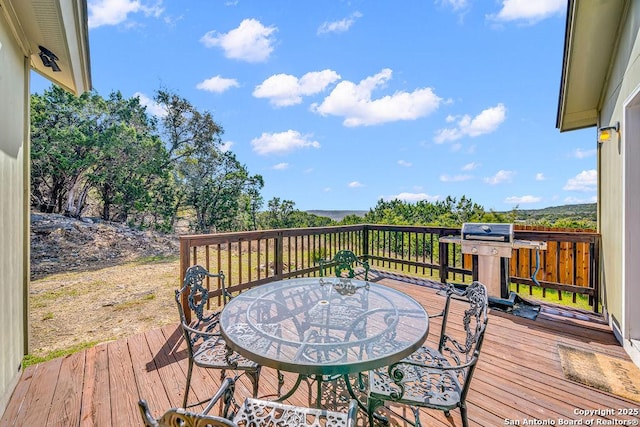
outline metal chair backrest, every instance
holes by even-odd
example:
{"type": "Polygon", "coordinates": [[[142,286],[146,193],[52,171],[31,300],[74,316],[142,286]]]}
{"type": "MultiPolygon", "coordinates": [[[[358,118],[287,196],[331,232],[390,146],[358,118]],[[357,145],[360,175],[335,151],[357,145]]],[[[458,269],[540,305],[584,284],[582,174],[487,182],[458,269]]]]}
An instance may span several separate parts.
{"type": "Polygon", "coordinates": [[[183,299],[183,295],[187,294],[187,304],[190,311],[196,315],[197,319],[192,319],[196,328],[202,324],[206,324],[212,321],[218,315],[217,311],[207,313],[205,310],[209,308],[209,298],[210,292],[204,283],[207,278],[217,279],[222,292],[223,304],[227,303],[231,296],[227,291],[225,285],[225,274],[221,271],[216,274],[209,273],[205,268],[199,265],[190,266],[186,271],[183,286],[175,292],[175,297],[178,307],[182,323],[187,324],[185,312],[182,303],[183,299]]]}
{"type": "Polygon", "coordinates": [[[449,357],[459,365],[469,363],[476,355],[476,349],[481,342],[488,318],[488,299],[486,287],[478,281],[475,281],[460,291],[451,285],[447,290],[447,296],[444,311],[439,346],[440,353],[447,357],[449,357]],[[469,304],[468,308],[465,308],[462,320],[464,331],[464,342],[459,335],[455,335],[449,333],[449,312],[452,299],[461,299],[469,304]]]}
{"type": "Polygon", "coordinates": [[[477,281],[475,281],[460,291],[453,286],[447,287],[447,297],[443,314],[442,326],[439,347],[439,352],[451,362],[453,366],[460,366],[465,369],[458,370],[457,374],[462,385],[462,400],[466,396],[482,344],[488,320],[488,298],[486,286],[477,281]],[[450,332],[449,310],[453,299],[465,301],[469,305],[464,310],[462,317],[463,334],[450,332]]]}
{"type": "Polygon", "coordinates": [[[167,410],[158,420],[154,419],[150,413],[146,400],[139,400],[139,408],[146,427],[239,427],[234,422],[222,417],[204,414],[199,414],[187,411],[181,408],[174,408],[167,410]]]}
{"type": "Polygon", "coordinates": [[[320,261],[321,268],[320,271],[321,276],[324,276],[324,271],[325,265],[331,264],[335,264],[335,269],[336,277],[342,277],[345,272],[348,278],[355,278],[355,267],[360,264],[364,269],[364,279],[368,280],[369,263],[365,260],[360,260],[355,254],[355,253],[349,250],[339,250],[330,261],[320,261]]]}

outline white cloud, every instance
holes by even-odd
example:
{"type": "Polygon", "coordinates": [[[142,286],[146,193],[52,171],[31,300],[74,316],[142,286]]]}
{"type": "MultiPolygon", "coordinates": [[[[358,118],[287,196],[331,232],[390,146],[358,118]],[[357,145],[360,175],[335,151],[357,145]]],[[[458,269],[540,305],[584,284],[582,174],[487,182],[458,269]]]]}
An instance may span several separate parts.
{"type": "Polygon", "coordinates": [[[502,8],[498,13],[487,17],[489,19],[499,21],[525,21],[530,23],[534,23],[554,15],[564,13],[567,4],[566,0],[503,0],[502,8]]]}
{"type": "Polygon", "coordinates": [[[583,171],[574,177],[569,179],[563,188],[563,190],[572,191],[591,192],[595,192],[597,189],[597,171],[594,169],[591,170],[583,171]]]}
{"type": "Polygon", "coordinates": [[[537,203],[541,201],[542,199],[541,197],[529,195],[524,195],[526,196],[513,196],[507,197],[504,201],[505,203],[514,204],[524,204],[537,203]]]}
{"type": "Polygon", "coordinates": [[[542,181],[546,180],[546,178],[544,174],[542,173],[537,173],[535,176],[535,180],[538,181],[542,181]]]}
{"type": "Polygon", "coordinates": [[[221,143],[220,150],[223,152],[229,152],[234,144],[234,142],[228,141],[221,143]]]}
{"type": "Polygon", "coordinates": [[[493,185],[499,184],[505,182],[510,182],[512,178],[515,173],[513,171],[499,170],[494,176],[490,177],[484,178],[484,182],[493,185]]]}
{"type": "Polygon", "coordinates": [[[158,17],[163,13],[162,0],[153,1],[131,0],[94,0],[88,2],[87,6],[88,10],[88,24],[89,28],[95,28],[106,25],[117,25],[127,20],[129,14],[142,13],[146,16],[158,17]]]}
{"type": "Polygon", "coordinates": [[[232,87],[239,87],[237,80],[228,78],[224,78],[219,75],[217,75],[201,82],[196,85],[197,90],[198,89],[216,93],[221,93],[232,87]]]}
{"type": "Polygon", "coordinates": [[[253,96],[259,98],[268,98],[271,104],[277,106],[289,106],[301,103],[303,95],[311,95],[324,91],[327,86],[340,79],[340,75],[332,70],[326,69],[321,71],[307,73],[299,79],[294,76],[286,74],[280,74],[272,75],[255,88],[253,92],[253,96]]]}
{"type": "Polygon", "coordinates": [[[283,170],[288,169],[289,165],[288,163],[284,162],[280,163],[279,163],[273,166],[272,169],[277,170],[283,170]]]}
{"type": "Polygon", "coordinates": [[[564,199],[564,203],[569,204],[577,204],[592,203],[596,203],[597,201],[597,196],[590,196],[592,197],[585,198],[567,197],[564,199]]]}
{"type": "Polygon", "coordinates": [[[472,163],[465,164],[462,168],[463,171],[469,171],[477,169],[480,165],[481,164],[474,162],[470,162],[472,163]]]}
{"type": "Polygon", "coordinates": [[[403,192],[396,195],[386,196],[382,198],[387,201],[394,200],[399,200],[409,202],[425,201],[434,202],[440,199],[439,195],[432,196],[425,193],[413,193],[403,192]]]}
{"type": "Polygon", "coordinates": [[[365,186],[361,183],[357,181],[353,181],[349,183],[348,182],[348,187],[351,188],[357,188],[365,186]]]}
{"type": "Polygon", "coordinates": [[[397,164],[404,167],[411,167],[412,165],[412,163],[404,160],[399,160],[398,159],[397,164]]]}
{"type": "Polygon", "coordinates": [[[157,117],[164,117],[167,113],[164,107],[142,93],[136,92],[133,96],[139,98],[140,104],[146,107],[146,111],[150,114],[157,117]]]}
{"type": "Polygon", "coordinates": [[[438,130],[433,140],[439,144],[449,141],[453,141],[461,138],[464,136],[475,137],[494,132],[504,121],[506,117],[506,107],[502,103],[484,110],[473,119],[468,115],[464,115],[458,120],[456,128],[446,128],[438,130]]]}
{"type": "Polygon", "coordinates": [[[311,110],[324,116],[329,115],[344,117],[343,125],[349,127],[374,125],[402,120],[413,120],[426,116],[437,109],[442,99],[435,94],[431,88],[423,88],[417,89],[412,92],[399,92],[376,99],[372,99],[372,93],[374,89],[384,86],[392,75],[392,69],[383,69],[380,73],[364,79],[357,84],[349,81],[341,81],[325,99],[321,104],[313,103],[311,110]]]}
{"type": "Polygon", "coordinates": [[[258,138],[254,138],[251,142],[252,147],[255,152],[261,155],[276,154],[283,154],[298,149],[310,147],[315,148],[319,148],[320,146],[319,142],[311,140],[311,135],[302,135],[297,131],[289,130],[281,133],[264,133],[258,138]]]}
{"type": "Polygon", "coordinates": [[[442,4],[450,6],[454,11],[456,10],[465,9],[468,5],[468,1],[466,0],[441,0],[442,4]]]}
{"type": "Polygon", "coordinates": [[[200,40],[206,47],[221,47],[224,51],[226,57],[253,63],[266,61],[274,50],[273,45],[275,41],[273,34],[277,31],[277,27],[266,27],[256,19],[244,19],[237,28],[232,30],[227,33],[217,33],[215,30],[207,32],[200,40]]]}
{"type": "Polygon", "coordinates": [[[596,155],[597,151],[596,149],[584,150],[578,148],[574,151],[573,156],[579,159],[581,159],[591,157],[596,155]]]}
{"type": "Polygon", "coordinates": [[[472,176],[468,175],[457,175],[451,176],[445,174],[440,176],[440,181],[443,182],[460,182],[467,181],[473,178],[472,176]]]}
{"type": "Polygon", "coordinates": [[[337,21],[329,22],[325,22],[317,29],[317,34],[332,33],[338,33],[347,31],[355,22],[355,20],[363,16],[361,13],[356,11],[347,18],[337,21]]]}

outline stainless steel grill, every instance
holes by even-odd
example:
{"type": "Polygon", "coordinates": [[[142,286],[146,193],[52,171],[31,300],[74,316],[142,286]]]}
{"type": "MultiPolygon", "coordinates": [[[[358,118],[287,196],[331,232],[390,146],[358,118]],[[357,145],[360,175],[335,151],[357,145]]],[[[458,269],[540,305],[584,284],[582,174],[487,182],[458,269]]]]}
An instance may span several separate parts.
{"type": "Polygon", "coordinates": [[[501,265],[501,259],[512,257],[513,249],[527,248],[529,249],[546,250],[546,242],[536,242],[514,239],[514,224],[506,223],[463,223],[460,237],[443,238],[439,241],[460,244],[462,253],[476,255],[478,262],[478,279],[486,285],[490,296],[504,299],[509,294],[507,273],[501,265]]]}
{"type": "MultiPolygon", "coordinates": [[[[440,238],[440,242],[460,244],[462,253],[477,256],[477,272],[478,280],[486,285],[489,296],[490,306],[516,314],[527,313],[524,317],[535,318],[539,310],[540,306],[525,301],[513,292],[509,291],[508,263],[506,259],[512,257],[513,249],[533,249],[537,251],[546,250],[547,246],[546,242],[539,242],[514,239],[514,224],[502,223],[463,223],[460,236],[440,238]]],[[[535,282],[535,271],[531,279],[535,282]]]]}
{"type": "Polygon", "coordinates": [[[503,223],[466,223],[462,225],[461,236],[462,253],[484,256],[488,256],[510,258],[512,253],[514,238],[513,224],[503,223]]]}
{"type": "Polygon", "coordinates": [[[514,239],[514,233],[513,224],[497,223],[465,223],[462,227],[462,240],[492,241],[497,242],[511,243],[514,239]]]}

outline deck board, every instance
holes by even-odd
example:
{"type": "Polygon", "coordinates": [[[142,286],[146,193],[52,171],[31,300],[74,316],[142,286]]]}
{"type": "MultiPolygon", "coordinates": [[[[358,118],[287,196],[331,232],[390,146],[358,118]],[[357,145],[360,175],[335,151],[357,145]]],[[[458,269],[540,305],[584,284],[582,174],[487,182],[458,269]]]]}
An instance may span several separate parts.
{"type": "MultiPolygon", "coordinates": [[[[137,402],[141,398],[148,400],[153,415],[158,416],[170,407],[182,405],[187,368],[187,353],[179,326],[173,324],[118,341],[105,343],[69,356],[29,367],[24,372],[0,421],[0,426],[28,425],[101,426],[141,425],[137,402]]],[[[533,420],[584,419],[573,412],[577,409],[640,408],[638,403],[566,380],[563,375],[557,349],[559,343],[592,350],[630,360],[606,325],[573,318],[541,313],[536,320],[528,320],[492,310],[483,348],[468,397],[468,413],[471,426],[496,426],[533,420]]],[[[400,289],[416,298],[433,314],[440,309],[445,299],[431,288],[383,278],[381,283],[400,289]]],[[[220,384],[220,372],[195,367],[189,401],[196,402],[211,396],[220,384]]],[[[439,427],[460,427],[461,423],[459,410],[453,410],[449,419],[440,411],[422,410],[422,424],[439,427]]],[[[274,396],[277,385],[276,370],[263,368],[260,381],[259,396],[274,396]]],[[[304,384],[288,402],[301,406],[312,404],[307,388],[304,384]]],[[[243,375],[236,386],[236,397],[241,399],[251,394],[251,383],[243,375]]],[[[432,318],[427,344],[436,345],[440,330],[441,318],[432,318]]],[[[588,418],[608,420],[630,420],[629,416],[608,415],[588,418]]],[[[397,414],[391,414],[391,426],[406,425],[397,414]]],[[[294,375],[286,373],[284,391],[291,387],[295,379],[294,375]]],[[[407,408],[392,406],[395,412],[409,416],[407,408]]],[[[452,309],[453,317],[461,313],[455,305],[452,309]]],[[[358,425],[366,425],[361,414],[358,425]]]]}
{"type": "Polygon", "coordinates": [[[85,354],[81,353],[76,353],[67,356],[62,359],[58,380],[56,384],[51,407],[49,414],[48,425],[78,425],[80,418],[81,399],[82,394],[77,391],[82,389],[82,385],[85,362],[85,354]]]}
{"type": "Polygon", "coordinates": [[[51,404],[56,385],[59,380],[59,373],[63,358],[59,358],[43,364],[36,370],[31,380],[31,385],[28,392],[16,417],[16,425],[36,425],[46,423],[49,418],[55,419],[55,414],[50,414],[51,404]]]}
{"type": "Polygon", "coordinates": [[[152,355],[147,341],[141,337],[134,336],[127,340],[131,358],[134,375],[136,379],[137,390],[148,390],[149,394],[138,397],[145,399],[151,408],[170,408],[172,404],[169,399],[158,370],[149,366],[148,361],[152,359],[152,355]]]}
{"type": "Polygon", "coordinates": [[[82,392],[82,400],[80,418],[80,426],[84,427],[108,425],[112,425],[111,418],[111,408],[109,396],[110,391],[109,384],[109,374],[107,344],[101,344],[85,350],[85,361],[84,384],[82,392]]]}
{"type": "MultiPolygon", "coordinates": [[[[109,368],[109,377],[111,404],[111,410],[112,422],[114,426],[121,426],[134,425],[139,422],[139,418],[137,404],[137,399],[139,395],[137,386],[133,370],[127,339],[123,339],[108,344],[109,368]]],[[[136,337],[138,340],[142,337],[136,337]]]]}

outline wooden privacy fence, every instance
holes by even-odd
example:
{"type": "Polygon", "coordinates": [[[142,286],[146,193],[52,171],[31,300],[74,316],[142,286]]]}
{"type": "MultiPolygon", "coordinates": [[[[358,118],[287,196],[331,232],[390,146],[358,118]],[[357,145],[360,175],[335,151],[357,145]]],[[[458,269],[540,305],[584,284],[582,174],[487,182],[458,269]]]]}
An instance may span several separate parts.
{"type": "MultiPolygon", "coordinates": [[[[455,236],[460,234],[460,228],[417,226],[377,225],[362,225],[270,230],[202,235],[185,235],[180,237],[181,280],[187,267],[196,264],[201,264],[210,271],[224,271],[227,285],[232,293],[272,281],[293,277],[319,275],[318,259],[330,259],[339,249],[349,249],[359,256],[368,260],[373,269],[438,280],[444,283],[448,281],[469,281],[477,276],[471,255],[462,255],[459,246],[438,241],[441,236],[455,236]]],[[[514,249],[509,262],[509,281],[520,292],[522,287],[531,293],[536,286],[541,287],[544,295],[550,290],[557,290],[557,298],[562,299],[562,291],[569,292],[574,303],[578,295],[587,295],[591,309],[598,312],[598,276],[599,234],[589,231],[570,231],[516,226],[515,239],[547,242],[547,250],[539,253],[539,262],[536,268],[536,251],[529,249],[514,249]],[[537,283],[531,278],[535,270],[537,283]]]]}
{"type": "MultiPolygon", "coordinates": [[[[599,235],[592,230],[559,229],[557,228],[528,226],[515,226],[516,234],[524,239],[547,241],[547,250],[538,252],[539,266],[536,276],[545,296],[548,289],[571,292],[574,303],[578,294],[588,295],[592,306],[597,312],[598,307],[597,280],[599,249],[599,235]]],[[[533,274],[532,267],[536,265],[536,251],[526,249],[514,250],[510,264],[510,276],[524,278],[533,274]]],[[[526,285],[531,294],[534,285],[533,280],[518,280],[516,285],[526,285]]],[[[562,299],[562,292],[557,292],[558,299],[562,299]]]]}

